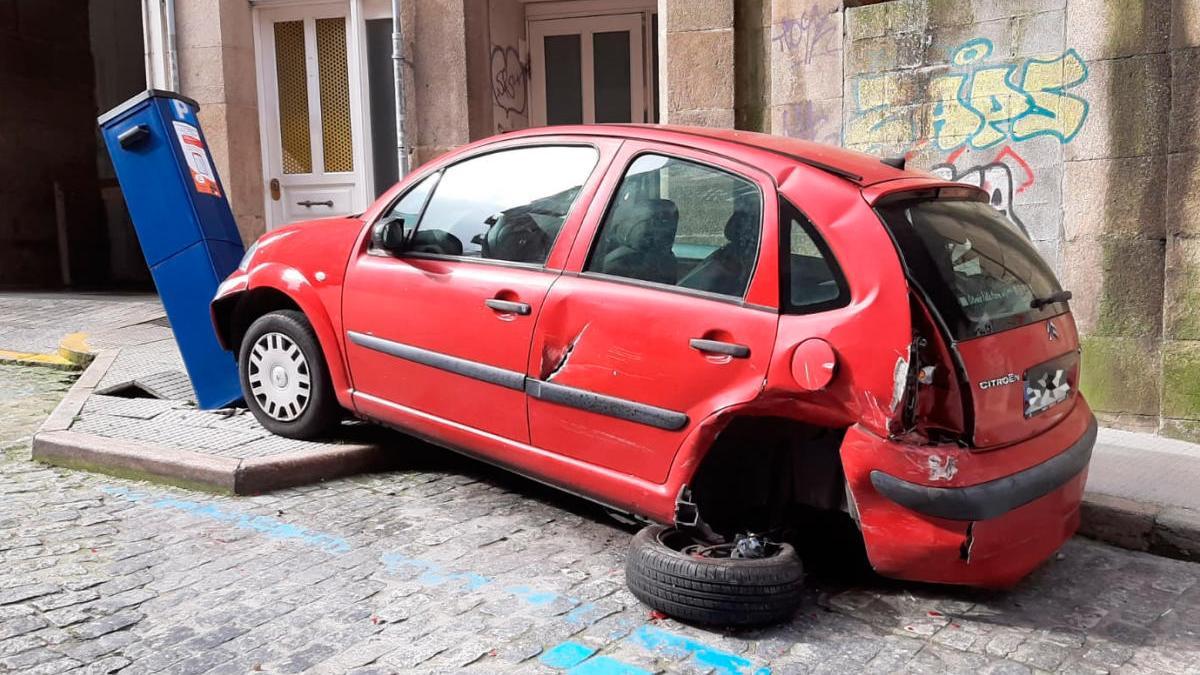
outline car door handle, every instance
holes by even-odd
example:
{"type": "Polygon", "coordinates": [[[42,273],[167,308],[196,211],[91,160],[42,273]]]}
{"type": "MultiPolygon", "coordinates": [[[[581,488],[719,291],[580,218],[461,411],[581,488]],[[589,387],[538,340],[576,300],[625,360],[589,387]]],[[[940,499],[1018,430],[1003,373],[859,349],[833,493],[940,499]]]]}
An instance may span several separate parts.
{"type": "Polygon", "coordinates": [[[494,298],[491,298],[484,301],[486,306],[498,312],[510,314],[527,315],[531,314],[531,306],[526,303],[503,300],[494,298]]]}
{"type": "Polygon", "coordinates": [[[691,347],[703,352],[726,355],[735,358],[747,358],[750,354],[750,348],[746,345],[706,339],[696,338],[692,338],[689,343],[691,347]]]}

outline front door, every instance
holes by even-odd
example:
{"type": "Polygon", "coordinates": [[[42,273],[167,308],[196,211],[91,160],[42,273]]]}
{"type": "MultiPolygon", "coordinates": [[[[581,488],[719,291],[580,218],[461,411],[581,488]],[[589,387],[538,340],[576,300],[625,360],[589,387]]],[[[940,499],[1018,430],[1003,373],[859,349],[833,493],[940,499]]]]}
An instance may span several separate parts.
{"type": "Polygon", "coordinates": [[[604,16],[531,21],[529,25],[531,78],[531,120],[534,125],[651,122],[646,105],[644,15],[640,13],[604,16]]]}
{"type": "Polygon", "coordinates": [[[351,57],[358,35],[349,18],[349,2],[321,5],[306,5],[259,10],[257,17],[261,139],[265,145],[266,216],[268,228],[300,220],[352,213],[366,207],[361,108],[359,101],[358,61],[351,57]]]}
{"type": "Polygon", "coordinates": [[[350,263],[344,285],[343,314],[349,364],[357,395],[378,407],[399,406],[402,413],[415,410],[449,422],[524,443],[528,442],[524,387],[531,335],[547,292],[560,272],[544,267],[572,208],[601,157],[596,146],[574,145],[520,147],[492,152],[461,161],[416,183],[381,219],[402,221],[410,235],[407,250],[397,255],[365,250],[350,263]]]}

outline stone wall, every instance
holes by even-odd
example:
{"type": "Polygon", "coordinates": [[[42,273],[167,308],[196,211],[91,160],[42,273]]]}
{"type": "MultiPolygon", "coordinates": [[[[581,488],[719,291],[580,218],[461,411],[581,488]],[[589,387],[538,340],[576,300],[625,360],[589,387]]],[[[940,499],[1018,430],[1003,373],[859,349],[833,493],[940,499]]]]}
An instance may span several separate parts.
{"type": "MultiPolygon", "coordinates": [[[[762,29],[743,18],[736,32],[737,73],[752,73],[750,61],[760,57],[770,73],[763,87],[751,76],[736,79],[739,126],[846,146],[880,155],[909,157],[909,164],[989,189],[995,206],[1012,216],[1074,294],[1073,310],[1084,339],[1083,389],[1104,423],[1200,441],[1200,3],[1189,0],[892,0],[848,8],[842,0],[762,0],[762,29]]],[[[667,52],[668,98],[675,110],[688,110],[679,102],[703,99],[684,72],[692,66],[672,63],[679,50],[667,52]]]]}
{"type": "Polygon", "coordinates": [[[200,105],[199,118],[219,175],[226,189],[232,211],[244,241],[251,242],[265,231],[264,208],[265,182],[261,158],[253,30],[250,5],[243,0],[190,0],[177,3],[176,30],[181,93],[195,99],[200,105]]]}
{"type": "Polygon", "coordinates": [[[733,128],[735,119],[735,97],[734,0],[659,0],[660,58],[663,66],[661,119],[664,123],[733,128]]]}

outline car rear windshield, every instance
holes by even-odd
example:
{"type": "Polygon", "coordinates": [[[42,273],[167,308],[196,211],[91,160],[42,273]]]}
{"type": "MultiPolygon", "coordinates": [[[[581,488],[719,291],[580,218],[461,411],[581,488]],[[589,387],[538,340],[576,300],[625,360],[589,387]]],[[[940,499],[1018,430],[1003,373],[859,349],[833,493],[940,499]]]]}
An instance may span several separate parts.
{"type": "Polygon", "coordinates": [[[908,200],[886,204],[878,210],[896,242],[910,274],[944,320],[955,340],[966,340],[1025,325],[1067,311],[1066,302],[1034,303],[1062,290],[1052,270],[1017,227],[986,202],[959,200],[908,200]]]}

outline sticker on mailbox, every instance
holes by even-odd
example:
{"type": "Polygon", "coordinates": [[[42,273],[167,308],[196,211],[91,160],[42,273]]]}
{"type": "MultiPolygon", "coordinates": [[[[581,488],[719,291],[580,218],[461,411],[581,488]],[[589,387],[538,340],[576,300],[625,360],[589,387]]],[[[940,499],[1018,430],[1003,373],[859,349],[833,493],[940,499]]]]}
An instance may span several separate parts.
{"type": "Polygon", "coordinates": [[[199,193],[211,195],[217,197],[221,196],[214,172],[209,162],[206,149],[197,128],[184,122],[174,121],[173,123],[179,143],[187,162],[196,189],[199,193]]]}

